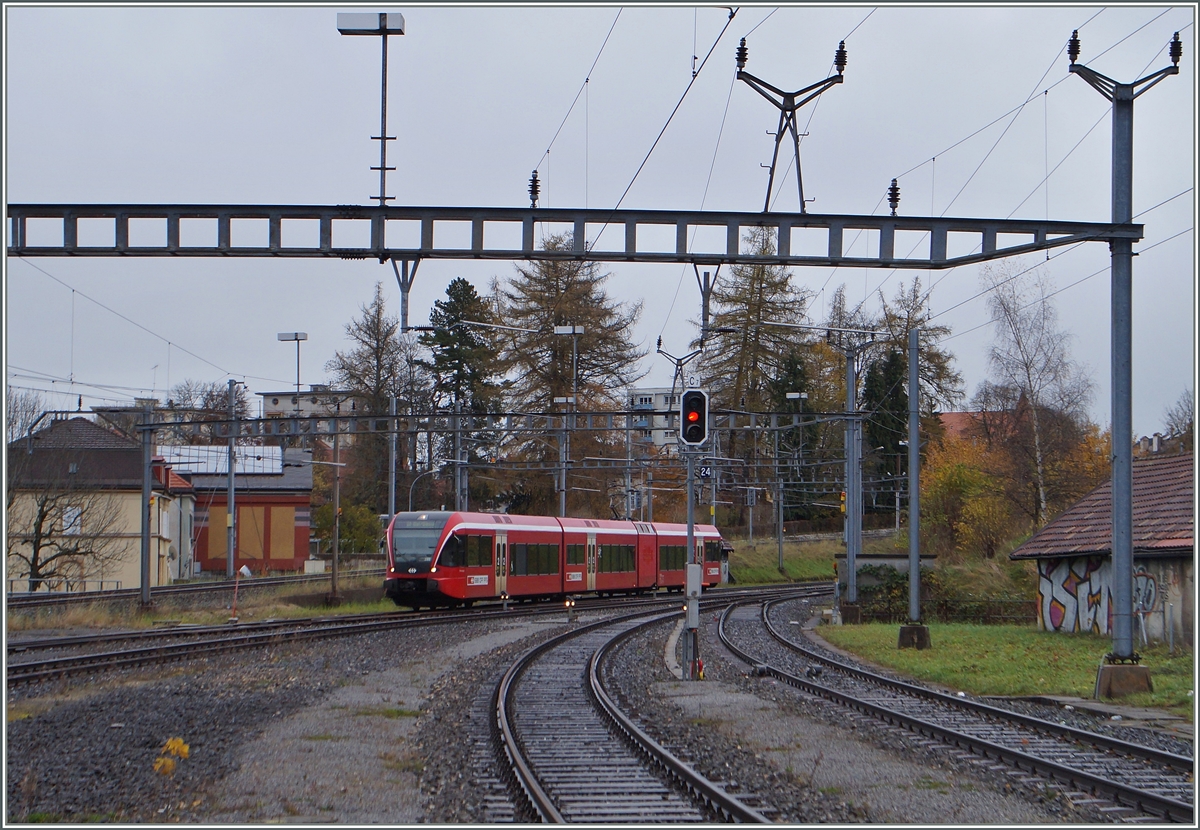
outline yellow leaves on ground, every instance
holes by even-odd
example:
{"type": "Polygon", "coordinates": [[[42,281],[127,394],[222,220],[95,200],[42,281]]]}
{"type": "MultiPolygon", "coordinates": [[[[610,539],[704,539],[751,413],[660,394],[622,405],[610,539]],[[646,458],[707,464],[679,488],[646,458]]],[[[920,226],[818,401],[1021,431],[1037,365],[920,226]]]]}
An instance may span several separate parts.
{"type": "Polygon", "coordinates": [[[176,759],[187,759],[189,754],[189,745],[183,742],[181,738],[173,737],[168,740],[160,751],[160,756],[154,761],[153,766],[154,771],[164,775],[173,775],[177,765],[176,759]]]}

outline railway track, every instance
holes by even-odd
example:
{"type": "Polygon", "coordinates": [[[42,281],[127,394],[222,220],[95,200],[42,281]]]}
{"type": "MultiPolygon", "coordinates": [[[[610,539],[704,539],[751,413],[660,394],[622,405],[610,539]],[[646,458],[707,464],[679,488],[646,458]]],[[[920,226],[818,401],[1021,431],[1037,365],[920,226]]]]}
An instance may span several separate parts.
{"type": "Polygon", "coordinates": [[[589,625],[552,639],[526,653],[503,675],[495,695],[496,720],[503,750],[532,813],[545,822],[669,823],[714,821],[769,822],[763,814],[703,777],[640,729],[617,705],[601,680],[601,666],[609,649],[642,626],[655,624],[679,615],[675,610],[667,613],[644,612],[589,625]]]}
{"type": "MultiPolygon", "coordinates": [[[[8,593],[4,602],[8,610],[48,609],[93,603],[119,603],[132,604],[141,602],[141,591],[137,588],[106,591],[8,593]]],[[[233,593],[235,580],[216,580],[156,587],[151,589],[151,599],[177,599],[185,597],[226,592],[233,593]]],[[[331,574],[269,577],[257,577],[237,580],[239,592],[251,592],[272,588],[330,584],[331,574]]],[[[339,577],[344,580],[365,577],[383,577],[384,568],[344,571],[339,577]]]]}
{"type": "Polygon", "coordinates": [[[837,659],[811,645],[784,634],[777,622],[786,614],[779,599],[762,603],[761,609],[733,604],[720,616],[719,635],[726,647],[762,675],[769,675],[808,694],[820,696],[897,727],[904,728],[961,753],[970,762],[986,765],[1027,783],[1056,782],[1076,804],[1089,804],[1106,814],[1121,818],[1136,810],[1174,822],[1194,823],[1194,763],[1192,758],[1017,713],[976,700],[950,695],[886,677],[837,659]],[[770,639],[758,633],[765,629],[770,639]]]}
{"type": "MultiPolygon", "coordinates": [[[[12,687],[32,682],[147,666],[249,648],[272,646],[287,642],[360,634],[382,630],[412,628],[474,620],[482,621],[525,616],[565,616],[564,607],[554,602],[505,605],[497,603],[466,609],[420,612],[403,611],[203,626],[177,626],[161,629],[93,633],[43,638],[11,639],[7,642],[6,684],[12,687]],[[124,643],[124,647],[112,649],[106,647],[124,643]]],[[[678,606],[678,595],[661,594],[647,597],[591,598],[575,607],[577,611],[619,611],[631,608],[665,609],[678,606]]],[[[746,589],[730,589],[720,592],[730,599],[746,596],[746,589]]]]}

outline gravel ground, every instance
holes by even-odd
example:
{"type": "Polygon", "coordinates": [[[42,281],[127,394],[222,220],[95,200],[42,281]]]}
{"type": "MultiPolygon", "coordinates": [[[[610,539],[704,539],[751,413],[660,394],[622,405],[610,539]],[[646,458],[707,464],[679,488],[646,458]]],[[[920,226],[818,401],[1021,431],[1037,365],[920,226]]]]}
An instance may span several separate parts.
{"type": "Polygon", "coordinates": [[[413,716],[428,705],[430,686],[446,666],[548,628],[545,623],[494,624],[476,622],[428,629],[438,640],[382,632],[181,663],[162,670],[110,674],[98,683],[61,682],[24,688],[9,696],[6,742],[6,821],[237,822],[415,822],[425,814],[417,783],[425,761],[420,742],[427,729],[439,734],[437,717],[413,716]],[[154,765],[167,741],[176,736],[189,746],[170,776],[155,771],[154,765]]]}
{"type": "MultiPolygon", "coordinates": [[[[562,622],[514,620],[511,624],[476,622],[425,628],[433,637],[383,632],[180,663],[161,670],[114,673],[95,683],[63,682],[19,689],[8,696],[6,823],[36,820],[219,823],[477,823],[529,816],[513,814],[494,775],[479,703],[518,653],[563,628],[562,622]],[[169,738],[180,737],[190,749],[170,776],[153,769],[169,738]]],[[[718,645],[711,616],[706,619],[703,645],[708,679],[702,683],[678,683],[664,665],[664,647],[672,627],[661,626],[618,651],[611,672],[623,696],[661,742],[774,819],[791,823],[892,823],[1019,824],[1093,821],[1053,794],[1029,794],[897,733],[753,676],[718,645]]]]}
{"type": "Polygon", "coordinates": [[[637,638],[619,657],[622,688],[641,714],[644,726],[712,780],[733,782],[730,792],[756,806],[764,803],[775,809],[768,816],[787,823],[873,822],[877,823],[1032,824],[1081,819],[1056,799],[1018,794],[1014,789],[980,777],[950,757],[932,757],[903,737],[815,698],[804,698],[782,683],[748,676],[744,665],[727,654],[716,639],[714,621],[706,618],[701,650],[705,658],[705,679],[702,683],[677,681],[665,668],[662,647],[671,626],[637,638]]]}

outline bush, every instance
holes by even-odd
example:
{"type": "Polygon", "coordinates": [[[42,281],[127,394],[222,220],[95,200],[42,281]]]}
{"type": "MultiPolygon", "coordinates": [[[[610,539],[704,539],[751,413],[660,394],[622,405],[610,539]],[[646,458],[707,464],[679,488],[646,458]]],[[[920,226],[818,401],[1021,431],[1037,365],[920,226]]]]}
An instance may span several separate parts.
{"type": "MultiPolygon", "coordinates": [[[[988,623],[1036,621],[1036,600],[1016,592],[1005,592],[984,596],[962,590],[956,586],[953,572],[922,568],[920,582],[920,604],[923,621],[988,623]]],[[[859,569],[858,600],[863,620],[893,623],[907,621],[909,609],[909,575],[888,566],[864,566],[859,569]]]]}

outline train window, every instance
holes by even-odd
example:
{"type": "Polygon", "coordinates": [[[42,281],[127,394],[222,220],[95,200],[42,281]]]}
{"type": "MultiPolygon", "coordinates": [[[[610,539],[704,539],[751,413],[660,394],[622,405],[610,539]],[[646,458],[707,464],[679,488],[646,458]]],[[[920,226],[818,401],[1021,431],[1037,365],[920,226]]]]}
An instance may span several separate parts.
{"type": "Polygon", "coordinates": [[[706,562],[721,562],[721,545],[719,541],[704,541],[704,557],[706,562]]]}
{"type": "Polygon", "coordinates": [[[467,536],[466,541],[466,567],[487,567],[492,565],[492,536],[467,536]]]}
{"type": "Polygon", "coordinates": [[[430,514],[430,518],[412,519],[402,519],[398,516],[394,522],[392,536],[393,560],[396,567],[404,568],[429,565],[433,557],[438,539],[445,525],[447,514],[430,514]]]}
{"type": "Polygon", "coordinates": [[[553,544],[533,544],[517,543],[510,546],[511,574],[519,576],[530,575],[544,575],[555,574],[559,573],[559,563],[558,559],[559,547],[553,544]]]}
{"type": "Polygon", "coordinates": [[[582,544],[568,544],[566,547],[566,563],[569,565],[581,565],[585,564],[586,558],[586,546],[582,544]]]}
{"type": "Polygon", "coordinates": [[[603,545],[599,563],[599,571],[603,573],[631,572],[635,570],[635,547],[631,545],[603,545]]]}
{"type": "Polygon", "coordinates": [[[462,567],[465,562],[465,543],[463,538],[453,534],[446,542],[438,558],[438,565],[442,567],[462,567]]]}
{"type": "Polygon", "coordinates": [[[686,545],[662,545],[660,548],[660,570],[683,570],[686,563],[686,545]]]}

